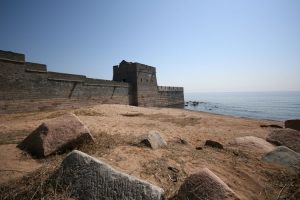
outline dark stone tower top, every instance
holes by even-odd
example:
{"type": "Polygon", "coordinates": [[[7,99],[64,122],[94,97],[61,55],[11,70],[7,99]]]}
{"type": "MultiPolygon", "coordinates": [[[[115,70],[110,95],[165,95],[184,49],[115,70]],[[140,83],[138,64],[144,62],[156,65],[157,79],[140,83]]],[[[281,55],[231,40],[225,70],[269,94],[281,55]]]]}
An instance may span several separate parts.
{"type": "Polygon", "coordinates": [[[156,98],[158,94],[158,88],[156,76],[156,68],[146,65],[134,62],[135,63],[125,61],[123,60],[118,66],[114,66],[113,69],[114,74],[112,79],[115,81],[120,81],[129,83],[131,86],[129,90],[130,102],[131,105],[140,106],[146,106],[145,102],[151,102],[151,106],[155,101],[149,99],[152,98],[156,98]]]}
{"type": "Polygon", "coordinates": [[[113,80],[116,81],[121,81],[136,84],[149,85],[153,86],[157,86],[156,69],[155,67],[150,66],[143,64],[135,62],[128,62],[124,60],[118,65],[113,67],[113,80]]]}

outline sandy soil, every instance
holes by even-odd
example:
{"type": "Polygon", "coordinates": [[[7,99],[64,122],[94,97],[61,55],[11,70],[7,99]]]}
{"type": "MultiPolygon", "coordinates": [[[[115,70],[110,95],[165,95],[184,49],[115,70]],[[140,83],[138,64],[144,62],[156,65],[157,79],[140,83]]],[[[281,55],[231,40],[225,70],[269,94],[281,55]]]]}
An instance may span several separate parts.
{"type": "Polygon", "coordinates": [[[96,145],[79,147],[80,150],[107,162],[113,166],[127,173],[144,179],[163,188],[168,198],[173,196],[188,175],[202,168],[207,167],[223,180],[234,191],[243,199],[277,199],[277,195],[290,195],[299,187],[293,182],[297,178],[294,172],[277,166],[273,166],[260,160],[262,151],[249,150],[231,144],[235,138],[245,136],[254,136],[265,139],[272,127],[263,128],[259,125],[267,125],[274,124],[283,126],[282,122],[262,120],[256,120],[197,112],[180,109],[160,108],[145,108],[122,105],[99,105],[94,107],[71,110],[31,113],[0,115],[0,184],[12,183],[46,165],[61,161],[65,155],[54,156],[58,159],[50,158],[36,160],[16,148],[17,144],[46,119],[54,118],[68,112],[73,112],[85,123],[97,140],[96,145]],[[136,144],[136,139],[151,130],[157,130],[168,143],[167,148],[154,150],[136,144]],[[224,149],[217,149],[204,146],[206,139],[218,141],[224,145],[224,149]],[[179,173],[172,171],[170,167],[178,169],[179,173]],[[197,150],[196,147],[202,147],[202,150],[197,150]],[[186,144],[181,141],[185,140],[186,144]]]}

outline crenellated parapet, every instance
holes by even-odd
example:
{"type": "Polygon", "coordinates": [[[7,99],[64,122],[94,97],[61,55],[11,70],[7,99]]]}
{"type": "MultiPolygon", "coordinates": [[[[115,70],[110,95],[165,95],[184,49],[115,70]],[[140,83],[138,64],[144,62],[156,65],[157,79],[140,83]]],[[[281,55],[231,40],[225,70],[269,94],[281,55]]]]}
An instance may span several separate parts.
{"type": "Polygon", "coordinates": [[[25,55],[23,54],[7,51],[4,51],[0,50],[0,59],[3,61],[8,61],[17,62],[24,63],[25,61],[25,55]]]}
{"type": "Polygon", "coordinates": [[[183,87],[179,87],[165,86],[158,86],[158,91],[176,91],[183,92],[184,90],[184,88],[183,87]]]}

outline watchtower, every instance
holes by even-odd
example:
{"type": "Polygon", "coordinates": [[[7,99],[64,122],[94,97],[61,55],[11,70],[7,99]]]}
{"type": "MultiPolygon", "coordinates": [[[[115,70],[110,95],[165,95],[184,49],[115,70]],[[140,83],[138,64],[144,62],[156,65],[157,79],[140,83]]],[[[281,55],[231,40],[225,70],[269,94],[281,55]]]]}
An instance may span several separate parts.
{"type": "Polygon", "coordinates": [[[115,81],[126,82],[130,84],[129,93],[129,101],[130,105],[141,106],[155,106],[157,101],[158,89],[156,74],[156,68],[146,65],[134,62],[135,63],[124,61],[124,60],[117,66],[113,66],[113,80],[115,81]]]}

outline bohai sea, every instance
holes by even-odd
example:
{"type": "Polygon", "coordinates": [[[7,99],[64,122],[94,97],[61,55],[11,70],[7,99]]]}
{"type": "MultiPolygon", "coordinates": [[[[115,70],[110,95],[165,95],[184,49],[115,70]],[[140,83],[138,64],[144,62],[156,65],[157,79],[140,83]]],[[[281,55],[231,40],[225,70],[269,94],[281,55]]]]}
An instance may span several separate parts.
{"type": "Polygon", "coordinates": [[[185,93],[185,100],[186,102],[185,109],[197,111],[201,111],[219,114],[259,119],[266,119],[282,121],[289,119],[300,119],[300,91],[295,92],[230,92],[210,93],[206,92],[200,93],[185,93]],[[199,102],[198,104],[188,103],[190,101],[195,101],[199,102]]]}

